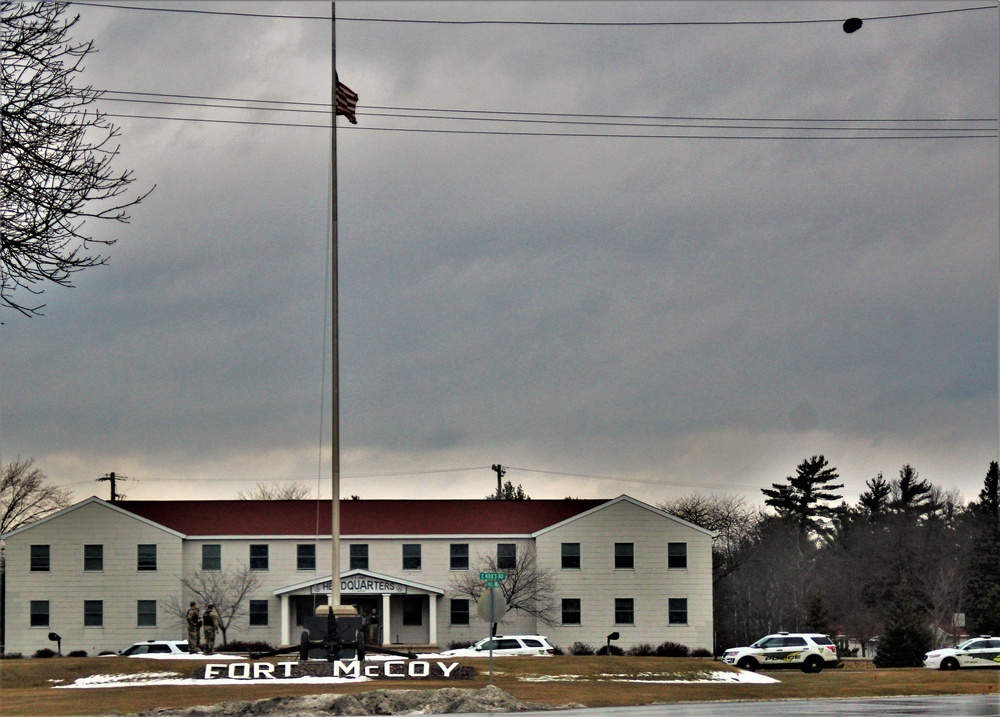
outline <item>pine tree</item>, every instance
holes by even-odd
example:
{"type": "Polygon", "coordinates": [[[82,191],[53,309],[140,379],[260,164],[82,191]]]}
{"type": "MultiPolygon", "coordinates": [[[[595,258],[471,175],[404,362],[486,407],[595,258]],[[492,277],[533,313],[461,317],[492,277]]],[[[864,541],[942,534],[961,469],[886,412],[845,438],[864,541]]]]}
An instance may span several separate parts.
{"type": "Polygon", "coordinates": [[[904,582],[898,589],[886,623],[885,630],[879,641],[874,661],[875,667],[918,667],[922,665],[923,656],[932,647],[932,635],[914,601],[913,596],[908,584],[904,582]]]}
{"type": "Polygon", "coordinates": [[[768,498],[764,503],[774,508],[780,517],[792,520],[798,527],[801,535],[825,534],[830,531],[829,523],[836,511],[828,505],[829,502],[840,500],[842,496],[833,492],[844,487],[843,484],[830,484],[840,477],[833,467],[829,466],[824,456],[818,455],[805,460],[798,466],[796,475],[787,477],[788,484],[772,484],[772,489],[761,489],[768,498]]]}

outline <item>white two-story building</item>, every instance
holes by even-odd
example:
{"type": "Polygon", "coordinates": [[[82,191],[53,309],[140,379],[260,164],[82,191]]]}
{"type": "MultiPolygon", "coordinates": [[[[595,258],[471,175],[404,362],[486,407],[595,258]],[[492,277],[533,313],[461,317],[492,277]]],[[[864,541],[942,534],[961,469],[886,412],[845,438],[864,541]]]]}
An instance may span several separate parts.
{"type": "MultiPolygon", "coordinates": [[[[563,649],[580,640],[599,648],[611,632],[619,632],[618,645],[681,643],[693,649],[713,647],[711,533],[625,495],[611,500],[341,500],[340,584],[343,603],[355,605],[368,619],[368,641],[384,645],[421,645],[432,649],[487,636],[489,628],[478,616],[475,602],[456,588],[470,574],[477,581],[485,556],[492,556],[501,569],[514,569],[527,554],[552,578],[555,611],[550,625],[523,613],[509,612],[499,629],[507,633],[542,633],[563,649]]],[[[49,632],[61,635],[63,652],[117,650],[144,639],[183,639],[187,634],[174,609],[195,598],[182,586],[182,578],[224,576],[248,570],[261,579],[228,630],[228,640],[297,644],[303,619],[329,598],[332,570],[330,501],[128,501],[112,503],[93,497],[3,536],[6,540],[5,651],[28,655],[51,645],[49,632]]]]}

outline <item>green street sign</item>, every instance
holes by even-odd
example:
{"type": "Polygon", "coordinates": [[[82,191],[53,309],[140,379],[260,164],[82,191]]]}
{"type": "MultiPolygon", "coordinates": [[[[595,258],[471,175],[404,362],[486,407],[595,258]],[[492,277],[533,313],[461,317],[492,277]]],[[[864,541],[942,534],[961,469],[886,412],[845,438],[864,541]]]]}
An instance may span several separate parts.
{"type": "Polygon", "coordinates": [[[495,581],[486,581],[485,583],[485,587],[490,588],[498,588],[500,587],[500,583],[495,581]]]}
{"type": "Polygon", "coordinates": [[[481,572],[479,575],[480,580],[487,581],[504,581],[507,577],[506,573],[500,572],[481,572]]]}

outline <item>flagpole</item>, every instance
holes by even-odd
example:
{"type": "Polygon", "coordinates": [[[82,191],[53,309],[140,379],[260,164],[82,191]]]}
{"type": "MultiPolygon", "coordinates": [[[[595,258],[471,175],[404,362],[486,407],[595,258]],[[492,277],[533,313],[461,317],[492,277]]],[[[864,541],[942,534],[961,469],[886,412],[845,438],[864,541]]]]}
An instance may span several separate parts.
{"type": "Polygon", "coordinates": [[[337,116],[336,112],[337,94],[335,3],[331,0],[331,140],[330,144],[331,200],[331,254],[332,374],[331,442],[332,484],[331,552],[332,556],[330,605],[335,614],[341,603],[340,578],[340,432],[339,371],[338,234],[337,171],[337,116]]]}

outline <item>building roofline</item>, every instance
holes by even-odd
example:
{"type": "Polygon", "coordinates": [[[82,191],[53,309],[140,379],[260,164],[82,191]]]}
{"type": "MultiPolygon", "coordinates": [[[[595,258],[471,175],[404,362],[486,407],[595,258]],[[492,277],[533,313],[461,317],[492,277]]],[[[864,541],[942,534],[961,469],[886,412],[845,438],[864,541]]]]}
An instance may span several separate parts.
{"type": "Polygon", "coordinates": [[[668,519],[707,535],[712,538],[716,537],[717,533],[675,516],[627,495],[623,494],[618,497],[601,504],[591,509],[568,518],[560,522],[538,530],[531,536],[536,538],[549,532],[622,502],[626,502],[649,511],[657,515],[668,519]]]}
{"type": "MultiPolygon", "coordinates": [[[[437,587],[404,578],[398,577],[361,569],[353,569],[341,573],[340,578],[343,579],[356,576],[363,576],[394,583],[399,584],[443,596],[445,590],[437,587]]],[[[332,582],[331,576],[327,575],[317,577],[291,585],[284,586],[271,591],[276,597],[309,587],[327,582],[332,582]]]]}
{"type": "Polygon", "coordinates": [[[4,539],[14,536],[66,515],[87,505],[97,503],[122,515],[182,539],[187,539],[186,535],[173,529],[126,510],[113,503],[104,500],[96,496],[91,496],[72,505],[2,535],[4,539]]]}

